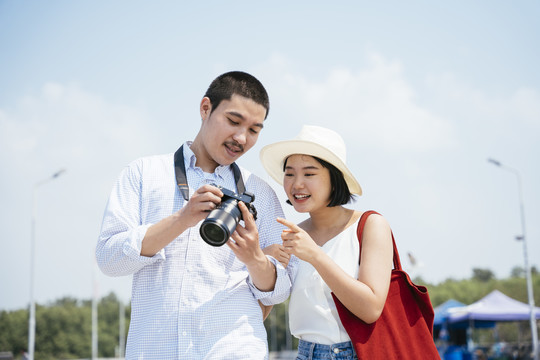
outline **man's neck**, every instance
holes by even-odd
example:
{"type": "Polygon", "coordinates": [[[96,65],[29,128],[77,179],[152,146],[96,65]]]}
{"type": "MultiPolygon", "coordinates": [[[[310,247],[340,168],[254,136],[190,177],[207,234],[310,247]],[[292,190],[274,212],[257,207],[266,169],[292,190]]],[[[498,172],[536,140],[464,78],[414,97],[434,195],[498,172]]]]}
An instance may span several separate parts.
{"type": "Polygon", "coordinates": [[[197,138],[191,145],[190,148],[193,153],[194,153],[196,160],[195,166],[200,167],[204,172],[209,173],[214,173],[216,168],[220,165],[212,159],[208,153],[204,150],[204,148],[198,145],[197,138]]]}

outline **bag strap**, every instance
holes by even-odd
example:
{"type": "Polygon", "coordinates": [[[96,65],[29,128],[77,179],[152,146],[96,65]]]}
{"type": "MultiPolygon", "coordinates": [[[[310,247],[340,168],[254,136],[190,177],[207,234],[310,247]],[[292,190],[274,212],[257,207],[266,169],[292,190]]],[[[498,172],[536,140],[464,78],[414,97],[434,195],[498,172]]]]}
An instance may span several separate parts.
{"type": "MultiPolygon", "coordinates": [[[[360,250],[359,259],[359,263],[360,263],[362,247],[362,241],[363,231],[364,227],[369,215],[374,214],[380,215],[378,212],[371,210],[363,213],[360,219],[357,230],[357,237],[359,242],[360,250]]],[[[393,262],[395,270],[402,270],[402,268],[399,255],[395,241],[393,233],[391,232],[392,239],[393,245],[393,262]]]]}

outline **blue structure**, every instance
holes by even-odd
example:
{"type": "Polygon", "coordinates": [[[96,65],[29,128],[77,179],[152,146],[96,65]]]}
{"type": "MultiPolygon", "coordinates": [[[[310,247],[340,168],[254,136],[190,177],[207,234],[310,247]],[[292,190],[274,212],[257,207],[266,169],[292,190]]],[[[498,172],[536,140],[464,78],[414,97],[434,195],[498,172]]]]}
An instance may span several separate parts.
{"type": "MultiPolygon", "coordinates": [[[[522,321],[528,320],[530,316],[530,309],[529,305],[518,301],[507,296],[498,290],[494,290],[483,298],[469,305],[465,305],[458,301],[451,299],[435,308],[434,331],[434,338],[438,346],[441,356],[445,360],[458,360],[470,359],[471,355],[475,348],[472,338],[472,331],[476,328],[494,328],[497,322],[522,321]]],[[[540,307],[535,307],[535,318],[540,320],[540,307]]]]}

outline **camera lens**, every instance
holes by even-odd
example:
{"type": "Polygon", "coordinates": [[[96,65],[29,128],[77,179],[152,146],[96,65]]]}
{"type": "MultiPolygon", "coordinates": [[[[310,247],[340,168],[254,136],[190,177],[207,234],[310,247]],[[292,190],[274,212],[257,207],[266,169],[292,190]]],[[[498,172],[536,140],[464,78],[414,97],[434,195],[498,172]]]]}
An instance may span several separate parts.
{"type": "Polygon", "coordinates": [[[200,233],[204,240],[209,244],[215,246],[221,246],[226,242],[229,237],[225,228],[218,224],[205,221],[201,226],[200,233]]]}
{"type": "Polygon", "coordinates": [[[200,226],[200,234],[204,241],[213,246],[221,246],[226,243],[230,236],[235,230],[238,223],[241,218],[241,213],[237,205],[238,201],[234,199],[228,199],[220,204],[217,208],[211,211],[210,213],[200,226]]]}

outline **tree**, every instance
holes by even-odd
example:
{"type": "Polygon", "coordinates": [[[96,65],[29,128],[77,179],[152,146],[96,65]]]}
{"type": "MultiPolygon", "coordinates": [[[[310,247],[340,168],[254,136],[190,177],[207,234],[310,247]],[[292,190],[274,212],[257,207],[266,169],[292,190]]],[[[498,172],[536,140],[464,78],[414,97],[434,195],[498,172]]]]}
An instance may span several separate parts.
{"type": "MultiPolygon", "coordinates": [[[[116,295],[111,292],[110,294],[102,298],[99,303],[98,308],[98,352],[100,357],[115,357],[118,349],[119,341],[119,317],[120,303],[116,295]]],[[[126,320],[126,328],[123,334],[127,333],[127,327],[129,327],[129,313],[126,320]]],[[[126,317],[125,312],[123,317],[126,317]]]]}
{"type": "MultiPolygon", "coordinates": [[[[44,306],[36,304],[36,325],[35,358],[40,360],[57,359],[91,358],[91,300],[80,301],[69,297],[65,297],[44,306]]],[[[116,296],[112,293],[101,299],[98,305],[98,323],[99,357],[114,357],[118,346],[119,330],[119,303],[116,296]]],[[[29,313],[27,309],[14,311],[0,311],[0,351],[10,351],[14,354],[19,354],[27,349],[28,339],[28,321],[29,313]]],[[[125,315],[129,319],[129,308],[125,315]]],[[[126,321],[126,329],[130,321],[126,321]]]]}
{"type": "Polygon", "coordinates": [[[76,299],[70,298],[64,298],[46,306],[37,306],[36,311],[36,331],[35,354],[35,359],[65,359],[81,357],[90,357],[91,353],[91,309],[83,306],[76,299]]]}
{"type": "Polygon", "coordinates": [[[0,351],[10,351],[14,354],[19,354],[23,351],[26,351],[28,343],[28,310],[18,310],[14,311],[0,311],[0,351]]]}
{"type": "Polygon", "coordinates": [[[473,279],[477,280],[481,282],[487,282],[495,278],[494,274],[491,270],[487,269],[473,268],[473,279]]]}
{"type": "Polygon", "coordinates": [[[267,333],[268,342],[270,351],[275,351],[288,350],[288,346],[292,349],[297,349],[298,340],[292,337],[288,328],[288,300],[280,304],[274,305],[270,314],[267,318],[264,323],[267,333]]]}
{"type": "MultiPolygon", "coordinates": [[[[90,358],[91,354],[91,300],[79,300],[67,297],[44,306],[38,305],[36,309],[36,359],[90,358]]],[[[474,269],[472,278],[460,280],[448,279],[436,285],[424,283],[419,277],[415,282],[427,286],[433,307],[453,298],[465,304],[471,304],[496,289],[526,304],[528,300],[526,281],[524,277],[513,277],[497,280],[489,269],[474,269]]],[[[99,300],[98,309],[98,317],[99,357],[114,357],[117,351],[119,332],[119,300],[113,292],[99,300]]],[[[28,309],[12,311],[0,311],[0,351],[10,351],[20,359],[21,351],[26,351],[28,340],[28,309]]],[[[287,322],[288,301],[274,306],[270,315],[265,321],[270,351],[276,351],[297,348],[298,341],[290,335],[287,322]]],[[[498,327],[501,341],[517,339],[517,326],[498,327]]],[[[531,269],[533,286],[536,304],[540,304],[540,275],[531,269]]],[[[130,309],[128,305],[125,312],[126,325],[125,334],[129,326],[130,309]]],[[[526,332],[529,327],[523,326],[522,332],[526,332]]]]}
{"type": "Polygon", "coordinates": [[[510,276],[511,278],[515,278],[524,277],[525,276],[525,272],[523,268],[519,266],[512,267],[510,276]]]}

